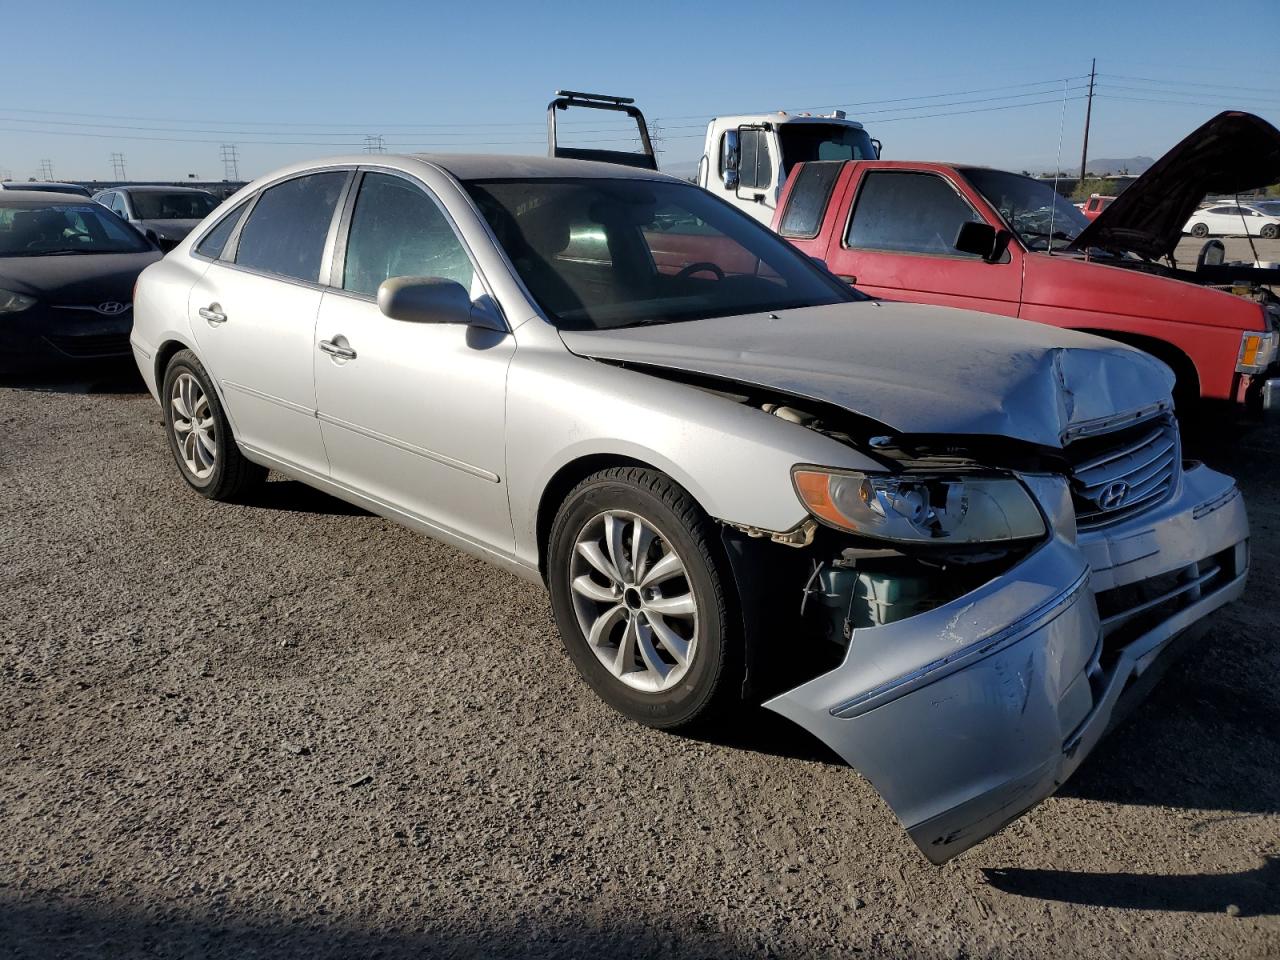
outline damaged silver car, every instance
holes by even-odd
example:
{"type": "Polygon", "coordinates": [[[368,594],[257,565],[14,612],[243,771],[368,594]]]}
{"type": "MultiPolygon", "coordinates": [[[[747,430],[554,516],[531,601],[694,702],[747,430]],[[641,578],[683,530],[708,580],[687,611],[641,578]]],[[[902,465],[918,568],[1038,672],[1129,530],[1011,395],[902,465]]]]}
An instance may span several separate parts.
{"type": "Polygon", "coordinates": [[[992,833],[1054,791],[1093,748],[1119,707],[1141,690],[1162,653],[1242,592],[1248,561],[1245,507],[1232,479],[1183,458],[1170,398],[1171,371],[1148,355],[1114,342],[1015,320],[867,299],[748,217],[686,182],[617,165],[527,158],[357,156],[285,169],[247,186],[140,278],[132,349],[163,414],[169,446],[185,483],[211,499],[240,499],[274,469],[547,585],[566,650],[589,685],[616,710],[641,723],[672,729],[706,721],[748,699],[812,731],[875,785],[928,858],[939,864],[992,833]]]}

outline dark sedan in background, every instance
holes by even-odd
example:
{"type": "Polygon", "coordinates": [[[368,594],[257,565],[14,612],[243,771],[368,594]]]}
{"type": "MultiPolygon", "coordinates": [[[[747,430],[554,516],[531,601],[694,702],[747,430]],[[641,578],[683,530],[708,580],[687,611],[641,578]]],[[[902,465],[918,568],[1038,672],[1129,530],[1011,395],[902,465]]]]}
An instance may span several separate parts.
{"type": "Polygon", "coordinates": [[[109,210],[85,198],[67,194],[7,190],[0,193],[0,369],[8,373],[130,356],[129,336],[132,325],[132,291],[140,271],[163,256],[159,249],[109,210]]]}
{"type": "Polygon", "coordinates": [[[151,185],[118,186],[95,194],[92,198],[111,210],[165,250],[172,248],[219,205],[220,201],[207,191],[195,188],[151,185]]]}

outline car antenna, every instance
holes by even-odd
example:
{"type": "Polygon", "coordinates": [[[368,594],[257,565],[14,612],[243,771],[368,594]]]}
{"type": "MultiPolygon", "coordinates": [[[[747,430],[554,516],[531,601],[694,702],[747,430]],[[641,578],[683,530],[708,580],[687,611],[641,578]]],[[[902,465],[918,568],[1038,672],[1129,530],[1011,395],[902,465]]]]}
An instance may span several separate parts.
{"type": "Polygon", "coordinates": [[[1051,204],[1049,228],[1046,240],[1046,252],[1051,256],[1053,252],[1054,226],[1058,196],[1058,184],[1061,171],[1061,155],[1067,98],[1068,81],[1064,79],[1063,99],[1060,117],[1059,139],[1053,184],[1054,199],[1051,204]]]}
{"type": "Polygon", "coordinates": [[[1234,194],[1236,207],[1240,214],[1245,235],[1249,243],[1253,257],[1255,267],[1260,266],[1259,258],[1253,238],[1249,231],[1248,223],[1245,217],[1243,209],[1240,205],[1239,192],[1234,194]]]}

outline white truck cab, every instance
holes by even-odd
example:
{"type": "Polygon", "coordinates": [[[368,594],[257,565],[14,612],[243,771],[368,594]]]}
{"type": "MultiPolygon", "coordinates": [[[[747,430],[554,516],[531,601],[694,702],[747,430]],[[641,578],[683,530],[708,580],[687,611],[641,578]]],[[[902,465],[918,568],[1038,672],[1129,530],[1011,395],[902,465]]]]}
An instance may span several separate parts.
{"type": "Polygon", "coordinates": [[[766,224],[771,224],[786,177],[796,163],[820,160],[871,160],[880,157],[880,142],[870,138],[862,124],[846,119],[843,110],[825,116],[778,113],[718,117],[709,121],[703,155],[699,164],[696,183],[766,224]]]}

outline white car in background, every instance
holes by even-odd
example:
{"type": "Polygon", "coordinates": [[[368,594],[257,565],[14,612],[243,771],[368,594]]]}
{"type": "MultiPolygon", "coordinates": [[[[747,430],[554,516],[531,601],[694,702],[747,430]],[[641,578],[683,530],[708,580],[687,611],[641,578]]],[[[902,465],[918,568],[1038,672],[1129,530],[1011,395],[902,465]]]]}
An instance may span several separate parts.
{"type": "Polygon", "coordinates": [[[1231,203],[1215,205],[1196,211],[1184,226],[1183,232],[1198,238],[1214,235],[1257,236],[1266,239],[1273,239],[1280,235],[1280,205],[1271,201],[1252,204],[1239,204],[1231,203]]]}

